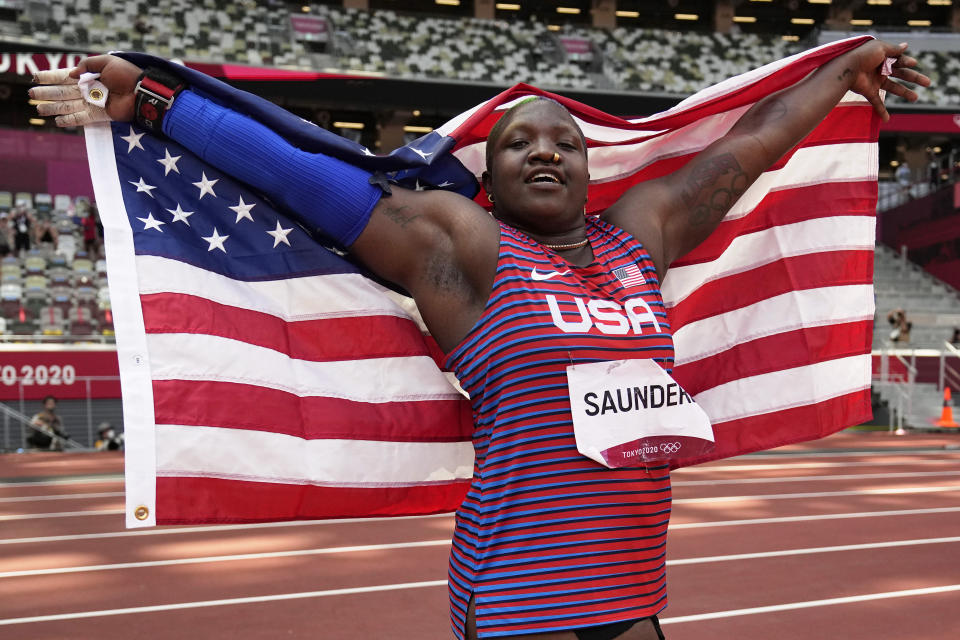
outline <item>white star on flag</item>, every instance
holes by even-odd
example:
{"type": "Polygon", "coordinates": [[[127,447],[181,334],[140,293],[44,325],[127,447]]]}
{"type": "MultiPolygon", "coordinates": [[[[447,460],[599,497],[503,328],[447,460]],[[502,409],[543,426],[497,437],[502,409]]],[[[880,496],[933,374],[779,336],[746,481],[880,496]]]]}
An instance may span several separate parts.
{"type": "Polygon", "coordinates": [[[137,192],[144,192],[152,198],[153,198],[152,190],[156,188],[156,187],[145,183],[143,178],[141,176],[139,182],[127,181],[132,185],[137,187],[137,192]]]}
{"type": "Polygon", "coordinates": [[[194,186],[198,187],[200,191],[198,199],[202,199],[207,192],[215,197],[217,197],[212,187],[220,180],[210,180],[205,176],[205,172],[202,172],[202,176],[201,181],[192,183],[194,186]]]}
{"type": "Polygon", "coordinates": [[[411,150],[420,156],[426,161],[427,157],[433,154],[432,152],[424,152],[416,148],[411,147],[411,150]]]}
{"type": "Polygon", "coordinates": [[[280,224],[279,219],[276,225],[276,229],[272,231],[267,231],[266,233],[274,238],[273,248],[276,248],[281,242],[289,246],[291,246],[290,242],[286,236],[294,229],[291,228],[283,229],[280,224]]]}
{"type": "Polygon", "coordinates": [[[168,175],[171,170],[179,174],[180,173],[176,163],[182,156],[171,156],[168,149],[165,147],[165,158],[161,159],[157,159],[157,162],[163,165],[165,169],[165,176],[168,175]]]}
{"type": "Polygon", "coordinates": [[[253,221],[250,211],[256,204],[252,204],[244,203],[241,194],[238,205],[227,208],[233,210],[237,214],[235,223],[239,223],[241,219],[245,218],[253,221]]]}
{"type": "Polygon", "coordinates": [[[191,211],[183,211],[180,204],[178,202],[176,210],[167,209],[167,211],[173,215],[173,219],[172,222],[182,222],[189,226],[190,224],[187,218],[195,213],[191,211]]]}
{"type": "Polygon", "coordinates": [[[148,229],[156,229],[162,233],[161,225],[165,225],[165,222],[154,218],[151,211],[146,219],[140,217],[136,218],[144,223],[144,231],[148,229]]]}
{"type": "Polygon", "coordinates": [[[144,150],[140,142],[141,139],[145,133],[141,133],[139,134],[135,133],[133,128],[131,125],[129,136],[122,136],[121,139],[127,142],[129,146],[127,151],[128,155],[134,148],[138,148],[144,150]]]}
{"type": "Polygon", "coordinates": [[[212,235],[208,237],[203,237],[203,239],[209,243],[208,251],[212,251],[216,248],[226,253],[224,245],[225,240],[229,238],[229,235],[220,236],[217,229],[215,227],[212,235]]]}

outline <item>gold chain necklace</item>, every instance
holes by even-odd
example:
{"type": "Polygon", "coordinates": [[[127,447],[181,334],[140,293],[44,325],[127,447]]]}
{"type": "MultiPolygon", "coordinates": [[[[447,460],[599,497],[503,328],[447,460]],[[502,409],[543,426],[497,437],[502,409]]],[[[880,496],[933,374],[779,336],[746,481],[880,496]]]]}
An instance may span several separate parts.
{"type": "Polygon", "coordinates": [[[581,241],[565,244],[557,244],[539,243],[543,246],[551,249],[558,250],[562,250],[580,248],[586,246],[590,239],[586,238],[581,241]]]}

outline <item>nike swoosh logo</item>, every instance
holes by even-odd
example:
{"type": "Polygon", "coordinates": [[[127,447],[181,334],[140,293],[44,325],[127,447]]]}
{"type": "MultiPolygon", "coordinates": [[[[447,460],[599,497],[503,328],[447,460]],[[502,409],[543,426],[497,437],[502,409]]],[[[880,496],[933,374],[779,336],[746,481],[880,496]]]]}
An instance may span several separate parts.
{"type": "Polygon", "coordinates": [[[531,269],[531,276],[534,280],[541,281],[550,279],[556,276],[562,276],[570,273],[570,271],[566,270],[562,272],[555,271],[547,272],[538,272],[536,268],[531,269]]]}

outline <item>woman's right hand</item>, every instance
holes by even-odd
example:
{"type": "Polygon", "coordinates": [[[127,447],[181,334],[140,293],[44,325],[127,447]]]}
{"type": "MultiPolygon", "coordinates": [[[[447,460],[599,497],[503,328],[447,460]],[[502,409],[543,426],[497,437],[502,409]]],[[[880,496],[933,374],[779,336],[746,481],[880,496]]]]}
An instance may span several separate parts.
{"type": "Polygon", "coordinates": [[[33,78],[40,85],[29,89],[29,97],[48,102],[37,105],[38,114],[42,116],[56,116],[56,126],[65,127],[81,126],[93,122],[106,120],[133,121],[135,100],[134,91],[142,70],[133,64],[113,55],[101,55],[84,59],[78,66],[71,70],[40,71],[33,78]],[[76,80],[85,72],[100,72],[99,81],[109,90],[105,109],[101,109],[85,101],[76,80]]]}

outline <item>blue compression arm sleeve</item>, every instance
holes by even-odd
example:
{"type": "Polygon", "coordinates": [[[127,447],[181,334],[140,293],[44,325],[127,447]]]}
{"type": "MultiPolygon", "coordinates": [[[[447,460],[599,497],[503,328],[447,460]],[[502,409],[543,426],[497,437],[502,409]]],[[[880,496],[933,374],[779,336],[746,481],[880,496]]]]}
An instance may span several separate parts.
{"type": "Polygon", "coordinates": [[[217,168],[261,191],[311,228],[317,228],[346,247],[353,243],[368,223],[372,210],[383,193],[380,188],[369,183],[370,173],[328,156],[300,151],[261,123],[186,90],[179,94],[163,121],[163,132],[217,168]]]}

